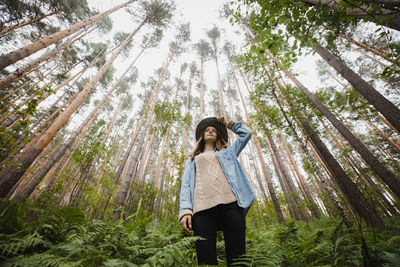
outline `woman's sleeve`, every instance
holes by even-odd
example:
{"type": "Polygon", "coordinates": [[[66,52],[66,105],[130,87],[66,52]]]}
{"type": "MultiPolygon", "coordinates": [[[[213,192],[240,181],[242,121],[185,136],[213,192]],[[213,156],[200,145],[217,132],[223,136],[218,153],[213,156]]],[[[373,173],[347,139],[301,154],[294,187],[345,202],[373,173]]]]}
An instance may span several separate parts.
{"type": "Polygon", "coordinates": [[[251,138],[252,134],[250,130],[241,124],[240,122],[234,123],[232,121],[228,123],[228,128],[230,128],[234,133],[238,135],[238,139],[235,141],[233,145],[228,148],[232,149],[236,156],[239,156],[240,153],[247,143],[251,138]]]}
{"type": "Polygon", "coordinates": [[[190,169],[192,159],[190,157],[186,162],[184,173],[182,177],[182,181],[180,193],[179,218],[184,215],[181,214],[190,214],[193,208],[192,207],[191,192],[190,188],[191,168],[190,169]]]}

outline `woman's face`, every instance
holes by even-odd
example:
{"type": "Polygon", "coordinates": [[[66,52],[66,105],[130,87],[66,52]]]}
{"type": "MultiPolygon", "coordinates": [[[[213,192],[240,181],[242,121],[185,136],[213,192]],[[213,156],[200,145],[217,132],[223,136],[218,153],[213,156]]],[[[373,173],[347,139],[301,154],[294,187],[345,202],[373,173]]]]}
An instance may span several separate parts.
{"type": "Polygon", "coordinates": [[[205,131],[204,136],[204,138],[205,142],[209,142],[213,143],[216,142],[217,138],[217,131],[215,127],[213,126],[208,126],[205,131]]]}

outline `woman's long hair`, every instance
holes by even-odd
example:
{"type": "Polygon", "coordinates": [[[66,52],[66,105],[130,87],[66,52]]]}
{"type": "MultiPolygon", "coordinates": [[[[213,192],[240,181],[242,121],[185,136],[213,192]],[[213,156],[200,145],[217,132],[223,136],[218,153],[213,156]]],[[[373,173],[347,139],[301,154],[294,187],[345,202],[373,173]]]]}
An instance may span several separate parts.
{"type": "MultiPolygon", "coordinates": [[[[198,153],[202,153],[204,150],[205,145],[204,136],[206,130],[204,130],[201,135],[195,146],[194,150],[193,151],[190,155],[191,159],[193,160],[198,153]]],[[[218,151],[222,149],[223,148],[227,148],[227,144],[220,134],[219,135],[219,131],[216,129],[217,134],[217,138],[215,144],[215,146],[218,151]]]]}

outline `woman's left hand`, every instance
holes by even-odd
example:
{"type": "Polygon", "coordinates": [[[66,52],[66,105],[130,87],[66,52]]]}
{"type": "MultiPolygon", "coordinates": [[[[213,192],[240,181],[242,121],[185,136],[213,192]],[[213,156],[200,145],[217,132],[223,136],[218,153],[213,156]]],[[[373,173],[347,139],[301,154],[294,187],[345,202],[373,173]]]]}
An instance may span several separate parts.
{"type": "Polygon", "coordinates": [[[216,116],[215,118],[220,121],[227,127],[228,126],[228,122],[227,119],[223,116],[216,116]]]}

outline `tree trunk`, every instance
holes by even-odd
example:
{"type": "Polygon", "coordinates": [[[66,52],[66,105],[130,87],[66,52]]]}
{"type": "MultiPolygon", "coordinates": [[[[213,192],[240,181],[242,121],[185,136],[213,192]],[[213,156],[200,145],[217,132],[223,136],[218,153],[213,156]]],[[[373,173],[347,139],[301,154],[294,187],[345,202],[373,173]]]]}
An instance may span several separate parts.
{"type": "MultiPolygon", "coordinates": [[[[353,169],[355,174],[356,175],[361,178],[365,181],[365,183],[370,185],[373,191],[381,201],[383,206],[385,206],[387,210],[389,210],[392,215],[397,213],[393,206],[387,199],[383,193],[382,193],[380,188],[364,170],[363,172],[363,168],[360,163],[355,157],[350,154],[349,154],[348,158],[348,162],[350,162],[346,165],[352,165],[348,167],[353,169]]],[[[328,133],[332,138],[339,149],[344,150],[345,146],[340,138],[340,136],[335,135],[329,128],[329,127],[324,124],[323,120],[321,120],[321,121],[328,133]]],[[[386,188],[383,189],[386,190],[386,188]]]]}
{"type": "MultiPolygon", "coordinates": [[[[311,155],[308,149],[306,144],[304,144],[291,121],[289,119],[284,110],[276,93],[275,88],[272,88],[272,92],[275,99],[285,119],[293,133],[294,136],[300,145],[304,154],[306,155],[308,160],[311,164],[315,171],[323,188],[329,197],[329,199],[333,204],[341,217],[343,218],[345,223],[347,227],[351,227],[351,223],[344,209],[340,204],[338,200],[334,191],[333,191],[325,177],[320,170],[314,159],[311,155]]],[[[275,84],[281,99],[289,110],[293,110],[294,113],[293,107],[288,102],[288,96],[285,96],[281,88],[286,88],[287,86],[283,80],[274,79],[275,84]]],[[[267,64],[265,65],[266,69],[266,73],[274,74],[267,64]]],[[[295,122],[301,127],[301,124],[299,120],[295,118],[295,122]]],[[[321,165],[326,168],[326,167],[321,160],[321,165]]],[[[314,147],[310,146],[313,152],[314,152],[314,147]]],[[[317,160],[319,160],[318,154],[316,156],[317,160]]],[[[325,204],[326,208],[329,206],[325,204]]],[[[304,137],[303,139],[308,139],[304,137]]],[[[268,78],[272,79],[271,77],[268,78]]]]}
{"type": "Polygon", "coordinates": [[[13,31],[24,26],[28,25],[54,15],[59,13],[63,11],[60,10],[57,10],[57,11],[38,17],[32,18],[22,22],[16,24],[11,26],[7,26],[1,29],[0,31],[0,35],[2,35],[11,31],[13,31]]]}
{"type": "Polygon", "coordinates": [[[117,6],[102,13],[97,14],[92,17],[79,22],[67,29],[55,33],[49,36],[25,46],[25,47],[16,50],[4,55],[0,56],[0,69],[3,69],[12,64],[31,55],[36,52],[53,44],[74,33],[81,29],[90,25],[102,19],[112,13],[133,3],[136,0],[131,0],[131,1],[117,6]]]}
{"type": "Polygon", "coordinates": [[[199,120],[202,120],[204,116],[204,87],[203,83],[204,75],[204,60],[205,62],[203,55],[201,58],[200,79],[200,116],[199,120]]]}
{"type": "MultiPolygon", "coordinates": [[[[380,162],[362,142],[341,122],[331,113],[321,101],[296,79],[294,75],[287,70],[285,68],[268,50],[267,52],[268,56],[270,56],[273,60],[284,72],[297,86],[313,103],[318,109],[335,127],[349,142],[351,145],[362,157],[369,165],[378,175],[390,188],[400,199],[400,182],[396,176],[380,162]]],[[[395,109],[399,111],[396,107],[395,109]]],[[[400,126],[400,119],[399,124],[400,126]]]]}
{"type": "Polygon", "coordinates": [[[94,89],[96,85],[108,68],[134,35],[147,21],[146,18],[123,42],[116,51],[102,67],[93,79],[87,83],[77,97],[73,101],[69,107],[61,114],[57,118],[49,128],[39,137],[35,143],[31,145],[28,151],[13,161],[13,164],[20,164],[19,168],[9,167],[2,170],[0,174],[3,178],[0,182],[0,197],[6,196],[8,192],[28,168],[40,153],[57,133],[86,98],[94,89]]]}
{"type": "Polygon", "coordinates": [[[400,145],[393,140],[391,139],[381,130],[374,124],[365,116],[363,116],[364,118],[367,122],[370,127],[371,127],[394,148],[399,152],[400,152],[400,145]]]}
{"type": "Polygon", "coordinates": [[[127,184],[131,185],[133,181],[135,181],[136,180],[139,163],[139,162],[143,156],[144,150],[144,146],[142,146],[148,134],[148,127],[144,127],[144,128],[139,139],[137,143],[138,144],[135,149],[135,151],[129,163],[129,171],[128,171],[123,179],[127,179],[128,180],[127,184]]]}
{"type": "MultiPolygon", "coordinates": [[[[49,96],[54,93],[50,92],[47,93],[42,91],[49,86],[58,79],[57,75],[53,75],[55,76],[52,80],[41,86],[41,88],[36,92],[32,94],[20,103],[9,112],[4,116],[7,117],[13,114],[19,110],[20,111],[22,107],[36,97],[40,97],[36,99],[37,106],[38,104],[38,107],[40,103],[45,100],[49,96]]],[[[34,86],[33,84],[29,89],[24,92],[24,96],[25,95],[32,89],[33,89],[37,83],[36,82],[34,86]]],[[[62,74],[65,75],[75,67],[75,66],[80,63],[77,63],[65,72],[62,74]]],[[[21,119],[20,115],[17,120],[12,123],[8,128],[14,127],[12,126],[21,119]]],[[[16,98],[19,99],[20,97],[16,98]]],[[[56,92],[56,90],[53,91],[56,92]]]]}
{"type": "Polygon", "coordinates": [[[359,93],[381,113],[396,129],[400,131],[400,111],[393,103],[389,101],[377,91],[368,83],[352,70],[342,61],[336,57],[325,48],[318,44],[314,48],[315,51],[330,65],[348,81],[359,93]]]}
{"type": "Polygon", "coordinates": [[[309,189],[307,184],[304,181],[304,179],[298,169],[297,165],[294,160],[291,152],[288,146],[280,128],[279,127],[279,132],[281,139],[290,161],[291,165],[292,165],[296,175],[295,176],[297,175],[299,187],[304,195],[305,199],[307,199],[309,203],[309,208],[314,217],[318,218],[320,217],[320,213],[313,197],[309,189]]]}
{"type": "Polygon", "coordinates": [[[391,129],[399,135],[400,135],[400,131],[399,131],[392,126],[383,116],[378,113],[378,115],[377,113],[379,119],[391,129]]]}
{"type": "Polygon", "coordinates": [[[255,151],[254,153],[255,145],[253,142],[251,149],[250,148],[252,159],[253,157],[254,167],[255,165],[256,179],[258,184],[261,192],[264,198],[265,203],[268,199],[268,196],[266,192],[263,184],[261,178],[261,174],[258,167],[256,160],[255,151]]]}
{"type": "MultiPolygon", "coordinates": [[[[297,220],[307,220],[309,219],[306,215],[301,209],[301,205],[299,202],[299,195],[297,190],[293,183],[292,179],[289,175],[286,167],[283,163],[281,156],[273,140],[270,135],[270,133],[266,131],[265,134],[268,140],[268,144],[271,152],[271,158],[275,159],[276,165],[275,163],[276,173],[281,173],[282,185],[282,190],[283,188],[288,200],[288,205],[291,209],[294,217],[293,218],[297,220]]],[[[264,127],[264,131],[266,130],[264,127]]]]}
{"type": "Polygon", "coordinates": [[[145,184],[144,183],[145,178],[144,176],[146,167],[146,163],[151,160],[150,159],[149,157],[153,142],[156,134],[155,135],[155,131],[152,131],[152,133],[150,139],[145,146],[145,154],[143,158],[142,156],[142,160],[140,164],[141,165],[139,169],[138,180],[139,180],[141,185],[145,184]]]}
{"type": "MultiPolygon", "coordinates": [[[[1,102],[7,103],[8,102],[7,100],[10,96],[15,95],[20,95],[25,93],[21,92],[23,93],[18,93],[21,91],[25,88],[31,83],[35,81],[30,77],[26,77],[25,81],[20,85],[16,88],[3,97],[2,98],[1,102]]],[[[38,73],[35,78],[42,76],[44,75],[42,74],[48,71],[53,67],[51,66],[45,70],[43,66],[42,67],[44,70],[39,69],[39,65],[37,68],[35,68],[28,72],[29,73],[34,72],[32,71],[37,70],[38,73]]],[[[18,80],[24,77],[21,77],[16,80],[18,80]]],[[[51,64],[49,63],[50,64],[46,64],[46,66],[51,64]]]]}
{"type": "MultiPolygon", "coordinates": [[[[159,185],[156,184],[157,189],[158,187],[158,192],[156,200],[154,207],[155,219],[156,220],[158,219],[159,215],[164,187],[166,172],[168,168],[164,167],[164,169],[162,173],[161,174],[159,185]]],[[[167,155],[168,155],[170,143],[170,140],[172,125],[171,123],[167,131],[166,136],[165,142],[166,146],[165,150],[167,155]]],[[[164,156],[164,153],[160,153],[160,162],[163,163],[162,165],[166,166],[168,159],[168,158],[164,156]]]]}
{"type": "Polygon", "coordinates": [[[217,71],[217,84],[219,96],[219,101],[220,99],[219,105],[223,114],[224,117],[227,118],[224,101],[224,95],[222,90],[220,78],[220,74],[218,62],[217,51],[215,51],[215,60],[217,71]]]}
{"type": "MultiPolygon", "coordinates": [[[[77,78],[76,80],[78,80],[87,70],[91,68],[98,62],[102,59],[109,53],[115,50],[117,48],[113,48],[113,49],[103,55],[100,56],[94,60],[87,66],[83,67],[80,71],[76,73],[60,84],[56,86],[54,90],[57,91],[62,88],[66,85],[71,81],[77,78]]],[[[32,139],[39,133],[41,129],[43,129],[48,122],[58,114],[61,110],[62,109],[68,105],[79,95],[79,91],[70,97],[48,117],[47,117],[45,121],[41,123],[41,124],[30,136],[32,139]]]]}
{"type": "MultiPolygon", "coordinates": [[[[98,111],[105,105],[108,100],[110,96],[118,86],[125,76],[134,65],[136,61],[142,53],[143,49],[136,57],[125,71],[120,77],[107,94],[98,105],[97,107],[96,107],[98,111]]],[[[98,155],[97,154],[94,158],[90,168],[89,169],[85,174],[82,180],[83,186],[79,188],[79,189],[74,200],[75,202],[79,201],[82,192],[86,186],[94,170],[95,163],[96,163],[98,159],[98,155]]],[[[107,134],[103,137],[107,139],[110,133],[111,127],[107,127],[107,134]]],[[[109,126],[113,125],[116,118],[116,116],[114,116],[112,121],[112,125],[109,126]]],[[[120,108],[118,106],[118,108],[116,111],[120,108]]],[[[98,112],[97,114],[94,116],[97,116],[98,112]]],[[[123,100],[124,98],[120,99],[123,100]]],[[[116,113],[115,115],[117,115],[117,112],[116,113]]],[[[139,143],[141,143],[140,140],[139,143]]],[[[122,100],[121,103],[122,105],[122,100]]]]}
{"type": "Polygon", "coordinates": [[[91,30],[87,30],[82,33],[77,33],[76,36],[73,36],[67,40],[62,44],[60,46],[56,46],[52,49],[46,53],[45,53],[36,59],[26,64],[22,67],[18,68],[13,72],[2,79],[0,81],[0,89],[5,87],[9,85],[20,77],[21,77],[27,74],[33,69],[38,66],[43,62],[64,49],[71,45],[75,42],[79,40],[95,29],[93,27],[91,30]]]}
{"type": "Polygon", "coordinates": [[[259,142],[257,138],[253,135],[253,140],[257,149],[258,156],[266,182],[267,182],[267,187],[272,200],[279,223],[281,224],[285,223],[285,221],[275,190],[272,180],[268,172],[268,170],[265,162],[263,156],[259,142]]]}
{"type": "MultiPolygon", "coordinates": [[[[153,101],[149,112],[148,117],[150,118],[150,122],[148,122],[148,125],[152,125],[153,115],[154,109],[158,98],[158,94],[161,86],[165,78],[168,67],[171,61],[177,50],[176,46],[175,50],[170,53],[164,65],[161,73],[157,82],[153,88],[151,98],[150,96],[149,101],[153,101]]],[[[114,217],[119,218],[121,214],[121,207],[123,206],[126,196],[128,192],[129,180],[127,179],[122,179],[120,187],[115,198],[115,204],[116,208],[114,212],[114,217]]],[[[127,151],[131,151],[136,142],[137,137],[140,130],[144,121],[144,117],[142,117],[137,128],[137,130],[133,138],[129,148],[127,151]]],[[[129,153],[126,153],[123,163],[120,166],[115,176],[115,179],[120,176],[122,172],[126,166],[126,162],[129,156],[129,153]]]]}
{"type": "MultiPolygon", "coordinates": [[[[185,115],[186,115],[188,119],[190,114],[189,111],[189,106],[191,94],[192,84],[192,80],[193,78],[191,72],[190,74],[188,84],[186,99],[185,110],[185,115]]],[[[183,156],[184,154],[186,157],[187,152],[188,140],[188,132],[190,125],[186,125],[188,126],[184,127],[184,131],[182,141],[183,156]]],[[[180,186],[178,186],[178,191],[180,190],[180,186]]]]}
{"type": "MultiPolygon", "coordinates": [[[[400,198],[400,180],[378,160],[361,141],[352,134],[321,102],[288,71],[285,68],[268,50],[267,53],[273,60],[310,100],[316,105],[318,109],[322,112],[350,143],[362,157],[378,175],[390,188],[395,193],[398,198],[400,198]]],[[[318,44],[314,49],[331,65],[349,81],[364,97],[372,103],[378,99],[378,104],[386,110],[382,113],[395,128],[399,130],[400,128],[400,110],[395,107],[392,103],[387,100],[366,82],[350,69],[342,62],[318,44]],[[387,117],[393,118],[390,121],[387,117]],[[395,112],[392,115],[391,112],[395,112]]],[[[242,23],[243,26],[250,35],[254,38],[254,35],[251,30],[242,23]]]]}
{"type": "MultiPolygon", "coordinates": [[[[29,144],[31,145],[35,143],[37,139],[37,135],[41,133],[46,128],[49,121],[55,117],[62,109],[68,105],[79,95],[79,91],[70,97],[59,107],[54,111],[52,113],[48,118],[37,127],[35,126],[48,115],[44,114],[46,116],[41,116],[32,128],[33,129],[36,127],[36,130],[29,134],[31,141],[28,145],[22,143],[16,150],[15,154],[11,158],[10,156],[2,161],[2,163],[10,161],[18,155],[22,150],[26,152],[29,148],[29,144]]],[[[62,83],[56,86],[54,90],[57,91],[63,87],[79,75],[78,79],[84,72],[92,67],[109,53],[115,50],[116,48],[115,46],[113,49],[101,56],[92,61],[90,64],[66,80],[62,83]]],[[[26,136],[17,140],[16,144],[20,144],[25,137],[26,136]]],[[[51,108],[48,109],[51,110],[51,108]]]]}
{"type": "MultiPolygon", "coordinates": [[[[314,5],[319,4],[326,5],[331,9],[338,12],[343,11],[346,15],[355,17],[356,18],[364,18],[370,16],[376,11],[368,6],[363,6],[352,8],[344,8],[340,7],[337,1],[325,0],[302,0],[303,2],[314,5]]],[[[377,20],[376,24],[385,26],[391,28],[395,30],[400,31],[400,15],[392,10],[384,8],[379,9],[380,15],[373,15],[377,20]]]]}
{"type": "MultiPolygon", "coordinates": [[[[61,63],[59,63],[54,66],[53,66],[49,69],[48,69],[47,73],[41,73],[41,77],[34,83],[31,85],[23,92],[22,93],[7,104],[3,106],[0,112],[1,113],[4,111],[8,110],[9,107],[13,105],[24,96],[37,87],[37,85],[45,79],[46,79],[48,75],[50,75],[52,71],[58,67],[61,63]]],[[[17,106],[16,106],[6,114],[1,117],[0,122],[1,123],[7,119],[10,116],[15,113],[17,109],[19,110],[23,105],[19,103],[17,106]]],[[[31,96],[35,96],[33,93],[31,96]]],[[[7,125],[8,128],[11,125],[7,125]]]]}
{"type": "MultiPolygon", "coordinates": [[[[148,159],[146,163],[143,176],[141,180],[142,185],[145,181],[145,179],[148,174],[151,179],[152,175],[152,174],[155,168],[154,166],[156,162],[155,157],[152,155],[156,154],[156,151],[159,147],[162,139],[157,136],[159,135],[155,136],[156,140],[155,145],[152,147],[150,147],[150,153],[148,157],[148,159]]],[[[149,182],[152,183],[152,181],[149,182]]]]}
{"type": "MultiPolygon", "coordinates": [[[[275,190],[272,180],[268,172],[268,170],[265,162],[263,156],[262,152],[261,147],[257,138],[254,134],[252,138],[256,146],[258,155],[264,176],[267,183],[267,185],[275,210],[279,223],[283,224],[285,221],[275,190]]],[[[239,93],[240,97],[245,113],[247,121],[251,121],[247,110],[246,105],[239,86],[237,86],[237,89],[239,93]]]]}
{"type": "MultiPolygon", "coordinates": [[[[130,151],[131,147],[129,146],[125,153],[121,163],[118,168],[116,174],[113,179],[112,184],[112,186],[118,184],[123,169],[124,168],[120,166],[125,166],[127,159],[128,159],[127,155],[127,153],[129,157],[129,152],[127,151],[130,151]]],[[[102,213],[105,213],[107,209],[113,193],[112,188],[108,190],[104,207],[104,212],[102,213]]],[[[133,127],[131,132],[128,138],[128,140],[133,140],[135,135],[137,132],[137,125],[136,126],[136,131],[134,127],[133,127]]],[[[120,160],[120,156],[119,154],[117,158],[117,155],[114,160],[112,171],[113,173],[115,172],[116,164],[118,164],[119,158],[120,160]]],[[[145,115],[145,113],[142,114],[142,120],[145,115]]],[[[137,124],[140,125],[140,119],[137,124]]],[[[127,144],[127,141],[124,146],[124,148],[127,144]]],[[[133,143],[131,142],[130,146],[133,143]]],[[[122,155],[122,150],[121,153],[122,155]]]]}
{"type": "Polygon", "coordinates": [[[381,61],[368,54],[368,53],[363,51],[360,49],[355,49],[355,51],[359,52],[359,53],[368,58],[377,64],[380,65],[385,68],[390,66],[381,61]]]}

